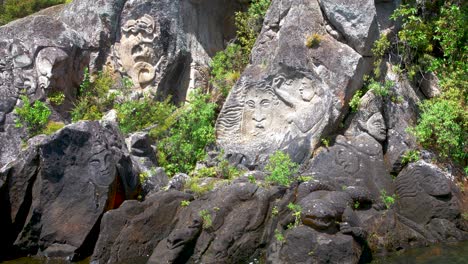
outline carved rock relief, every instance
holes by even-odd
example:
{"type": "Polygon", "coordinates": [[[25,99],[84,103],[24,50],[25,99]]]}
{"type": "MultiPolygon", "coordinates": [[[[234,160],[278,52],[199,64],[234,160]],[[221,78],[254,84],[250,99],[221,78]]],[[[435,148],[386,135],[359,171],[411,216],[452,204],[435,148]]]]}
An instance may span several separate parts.
{"type": "Polygon", "coordinates": [[[217,130],[218,142],[228,153],[238,151],[245,154],[249,152],[256,155],[267,149],[258,149],[260,144],[266,146],[268,150],[287,149],[289,145],[303,141],[309,151],[317,144],[321,134],[327,123],[330,114],[331,98],[324,82],[316,76],[311,74],[303,74],[289,78],[279,74],[257,82],[250,82],[242,78],[233,89],[217,121],[217,130]],[[243,150],[238,149],[244,146],[243,150]]]}
{"type": "Polygon", "coordinates": [[[400,173],[395,180],[396,192],[398,196],[397,207],[398,213],[408,219],[422,225],[427,224],[431,219],[436,218],[452,220],[456,218],[459,214],[457,203],[457,199],[452,194],[449,180],[440,170],[429,164],[420,161],[415,164],[411,164],[400,173]]]}
{"type": "Polygon", "coordinates": [[[160,28],[158,23],[150,16],[147,14],[135,20],[129,20],[122,26],[120,43],[115,44],[114,49],[117,62],[120,67],[120,72],[125,73],[132,79],[135,89],[145,89],[152,86],[160,63],[164,60],[164,55],[156,59],[156,53],[153,47],[153,41],[160,36],[160,28]],[[158,61],[155,66],[154,61],[158,61]]]}

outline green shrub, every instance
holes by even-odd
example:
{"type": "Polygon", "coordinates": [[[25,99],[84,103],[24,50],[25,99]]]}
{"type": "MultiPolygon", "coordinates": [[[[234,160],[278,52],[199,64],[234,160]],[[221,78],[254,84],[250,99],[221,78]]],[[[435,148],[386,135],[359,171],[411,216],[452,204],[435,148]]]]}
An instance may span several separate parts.
{"type": "Polygon", "coordinates": [[[212,225],[212,219],[211,215],[207,209],[206,209],[199,211],[199,215],[202,219],[203,223],[203,228],[206,229],[211,227],[212,225]]]}
{"type": "Polygon", "coordinates": [[[120,130],[125,133],[130,133],[141,130],[150,126],[153,125],[164,127],[169,118],[175,110],[175,106],[169,103],[170,99],[169,98],[162,102],[157,101],[148,97],[145,97],[139,100],[129,100],[115,106],[117,113],[120,130]]]}
{"type": "Polygon", "coordinates": [[[49,121],[44,129],[43,129],[42,133],[49,135],[53,134],[65,126],[66,125],[62,122],[49,121]]]}
{"type": "Polygon", "coordinates": [[[420,154],[418,150],[408,150],[403,154],[401,162],[403,166],[409,163],[418,161],[420,157],[420,154]]]}
{"type": "Polygon", "coordinates": [[[388,195],[387,194],[385,190],[381,190],[381,195],[380,197],[382,201],[385,205],[388,210],[393,204],[394,204],[396,199],[396,195],[395,194],[390,196],[388,195]]]}
{"type": "Polygon", "coordinates": [[[448,100],[443,98],[435,98],[437,99],[423,101],[420,105],[421,115],[418,124],[414,127],[409,129],[416,137],[421,144],[425,147],[435,149],[444,158],[450,157],[461,162],[468,158],[468,154],[466,150],[468,139],[468,114],[467,110],[459,105],[457,101],[448,100]]]}
{"type": "Polygon", "coordinates": [[[237,38],[243,50],[243,52],[246,56],[247,60],[255,43],[257,36],[261,29],[264,17],[270,5],[271,1],[269,0],[252,0],[247,12],[237,12],[235,15],[235,24],[237,28],[237,38]]]}
{"type": "Polygon", "coordinates": [[[239,78],[240,77],[240,73],[245,67],[247,63],[243,54],[241,50],[241,46],[237,44],[229,44],[224,51],[221,51],[216,54],[211,63],[211,82],[216,88],[220,90],[221,94],[225,97],[228,95],[229,91],[239,78]]]}
{"type": "Polygon", "coordinates": [[[275,231],[275,237],[277,241],[281,243],[285,242],[285,238],[283,234],[277,229],[275,231]]]}
{"type": "Polygon", "coordinates": [[[72,121],[76,122],[80,120],[97,120],[102,119],[103,113],[111,109],[114,105],[115,95],[109,95],[109,91],[114,83],[114,79],[109,71],[99,72],[93,82],[91,82],[88,69],[85,69],[84,78],[80,87],[77,101],[74,108],[71,113],[72,121]]]}
{"type": "Polygon", "coordinates": [[[24,17],[34,13],[42,9],[55,5],[61,4],[66,2],[66,0],[5,0],[3,5],[4,6],[0,5],[0,26],[10,22],[16,19],[24,17]]]}
{"type": "Polygon", "coordinates": [[[46,126],[51,115],[51,111],[45,103],[40,101],[35,101],[34,104],[31,104],[29,98],[23,95],[19,97],[23,102],[23,106],[15,108],[15,112],[18,117],[15,121],[16,127],[23,127],[24,124],[27,129],[30,136],[34,136],[40,133],[46,126]]]}
{"type": "Polygon", "coordinates": [[[349,105],[351,109],[352,112],[357,112],[357,111],[359,108],[361,103],[361,99],[364,94],[364,92],[363,90],[360,90],[356,91],[349,103],[349,105]]]}
{"type": "Polygon", "coordinates": [[[320,34],[314,33],[306,38],[306,40],[305,45],[309,48],[313,48],[317,47],[320,43],[322,39],[322,36],[320,34]]]}
{"type": "Polygon", "coordinates": [[[292,162],[289,156],[281,151],[277,151],[271,155],[265,169],[269,174],[266,178],[266,182],[275,183],[284,186],[289,186],[293,181],[293,176],[297,173],[298,169],[298,164],[292,162]]]}
{"type": "Polygon", "coordinates": [[[57,106],[62,104],[64,102],[65,98],[65,96],[63,92],[57,92],[50,94],[48,97],[49,101],[53,104],[57,106]]]}
{"type": "Polygon", "coordinates": [[[300,225],[301,221],[301,217],[302,209],[300,205],[289,203],[287,207],[293,212],[292,215],[294,218],[295,219],[293,223],[291,223],[288,225],[288,229],[291,229],[296,227],[300,225]]]}
{"type": "Polygon", "coordinates": [[[180,204],[182,207],[186,207],[190,205],[190,201],[186,200],[182,200],[180,204]]]}
{"type": "Polygon", "coordinates": [[[235,15],[235,23],[237,30],[236,42],[228,45],[224,51],[221,51],[216,54],[211,64],[211,82],[220,92],[224,98],[228,95],[229,91],[239,78],[241,73],[249,62],[251,51],[256,41],[257,36],[261,29],[263,19],[270,4],[270,0],[252,0],[248,9],[246,12],[237,12],[235,15]]]}
{"type": "Polygon", "coordinates": [[[214,181],[210,181],[206,184],[203,184],[202,186],[200,178],[194,177],[193,177],[189,179],[190,180],[186,183],[186,187],[185,188],[190,190],[192,192],[198,196],[201,196],[212,190],[214,187],[214,181]]]}
{"type": "Polygon", "coordinates": [[[216,105],[213,103],[209,103],[209,95],[203,94],[198,90],[191,94],[190,104],[186,105],[179,110],[177,114],[177,118],[174,124],[164,133],[160,135],[161,139],[158,145],[158,161],[160,165],[165,168],[166,172],[170,175],[180,172],[190,172],[194,168],[197,161],[205,158],[205,145],[215,142],[214,126],[216,105]]]}

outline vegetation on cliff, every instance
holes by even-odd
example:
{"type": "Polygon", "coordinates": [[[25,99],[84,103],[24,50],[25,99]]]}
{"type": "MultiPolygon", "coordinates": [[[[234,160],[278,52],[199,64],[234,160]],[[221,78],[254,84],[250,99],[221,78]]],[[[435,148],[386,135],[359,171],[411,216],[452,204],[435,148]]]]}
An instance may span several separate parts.
{"type": "Polygon", "coordinates": [[[5,0],[4,5],[0,5],[0,26],[8,23],[16,19],[25,17],[38,11],[45,8],[56,5],[71,2],[71,0],[5,0]]]}
{"type": "Polygon", "coordinates": [[[392,18],[396,20],[401,18],[402,28],[399,32],[395,45],[396,51],[401,59],[401,69],[413,80],[427,78],[429,72],[438,76],[441,94],[431,99],[423,101],[420,105],[421,114],[418,124],[410,130],[417,138],[423,147],[430,148],[438,152],[441,158],[451,158],[463,166],[468,171],[467,163],[468,157],[468,110],[467,106],[468,92],[468,31],[466,26],[468,22],[468,6],[464,5],[459,1],[427,1],[421,2],[403,1],[407,2],[395,11],[392,18]]]}

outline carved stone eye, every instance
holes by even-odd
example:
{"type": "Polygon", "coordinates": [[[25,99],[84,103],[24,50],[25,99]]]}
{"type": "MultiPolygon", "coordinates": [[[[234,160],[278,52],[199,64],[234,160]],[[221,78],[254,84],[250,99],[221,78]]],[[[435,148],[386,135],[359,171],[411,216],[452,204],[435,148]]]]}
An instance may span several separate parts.
{"type": "Polygon", "coordinates": [[[251,108],[255,108],[255,102],[251,100],[250,100],[245,103],[251,108]]]}
{"type": "Polygon", "coordinates": [[[262,107],[266,107],[270,105],[270,100],[265,99],[261,101],[260,104],[262,107]]]}

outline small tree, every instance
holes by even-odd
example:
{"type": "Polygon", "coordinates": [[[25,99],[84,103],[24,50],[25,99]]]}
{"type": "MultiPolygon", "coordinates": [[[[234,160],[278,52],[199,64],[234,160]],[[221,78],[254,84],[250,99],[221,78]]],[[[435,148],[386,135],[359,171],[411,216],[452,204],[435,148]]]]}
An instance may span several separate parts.
{"type": "Polygon", "coordinates": [[[293,177],[298,171],[298,163],[292,162],[289,156],[281,151],[278,150],[270,156],[268,163],[264,169],[270,174],[266,178],[267,182],[275,183],[284,186],[288,186],[293,182],[293,177]]]}
{"type": "Polygon", "coordinates": [[[45,103],[40,101],[36,101],[32,105],[28,98],[28,97],[24,95],[20,97],[23,102],[23,106],[15,109],[15,112],[19,118],[15,120],[16,127],[21,127],[26,126],[29,133],[32,136],[39,134],[46,126],[48,122],[49,118],[51,114],[51,111],[45,103]]]}

